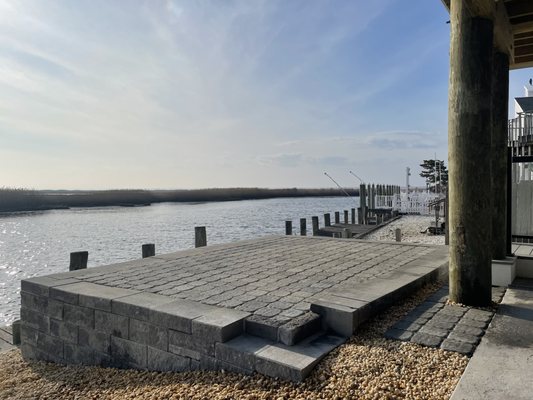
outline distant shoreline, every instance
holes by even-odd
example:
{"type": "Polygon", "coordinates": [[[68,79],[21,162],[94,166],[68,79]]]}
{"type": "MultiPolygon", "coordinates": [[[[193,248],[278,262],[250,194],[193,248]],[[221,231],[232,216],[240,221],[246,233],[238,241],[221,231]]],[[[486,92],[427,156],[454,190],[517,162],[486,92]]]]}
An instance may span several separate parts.
{"type": "MultiPolygon", "coordinates": [[[[228,188],[181,190],[116,190],[94,191],[44,191],[21,189],[0,188],[0,213],[35,211],[44,211],[58,209],[82,208],[116,206],[129,207],[148,206],[155,203],[172,202],[180,203],[187,202],[212,202],[269,199],[273,198],[308,197],[331,197],[346,196],[344,192],[339,189],[300,189],[296,188],[278,189],[256,188],[228,188]]],[[[352,196],[358,196],[360,190],[353,188],[345,190],[352,196]]]]}

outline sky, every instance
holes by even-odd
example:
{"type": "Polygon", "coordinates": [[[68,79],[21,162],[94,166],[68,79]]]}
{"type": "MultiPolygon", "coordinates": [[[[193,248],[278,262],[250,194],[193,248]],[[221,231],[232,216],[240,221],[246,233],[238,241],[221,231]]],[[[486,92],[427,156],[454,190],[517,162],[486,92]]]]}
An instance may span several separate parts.
{"type": "MultiPolygon", "coordinates": [[[[449,15],[439,0],[235,0],[144,0],[78,0],[74,1],[0,0],[0,186],[42,189],[181,188],[232,187],[333,187],[333,183],[323,173],[327,172],[344,187],[358,185],[350,170],[367,182],[405,185],[405,167],[412,169],[411,184],[423,186],[419,163],[436,156],[447,161],[447,100],[449,53],[449,15]]],[[[523,86],[533,74],[531,69],[511,72],[510,97],[522,96],[523,86]]]]}

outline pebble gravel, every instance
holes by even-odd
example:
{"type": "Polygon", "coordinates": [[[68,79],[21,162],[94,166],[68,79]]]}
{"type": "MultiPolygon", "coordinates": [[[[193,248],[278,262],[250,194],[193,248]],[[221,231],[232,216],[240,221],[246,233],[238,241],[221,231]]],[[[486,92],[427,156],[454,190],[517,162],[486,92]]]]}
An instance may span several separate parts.
{"type": "MultiPolygon", "coordinates": [[[[402,242],[426,244],[443,245],[445,241],[444,235],[434,235],[423,232],[435,221],[434,216],[405,215],[400,218],[369,234],[364,237],[365,240],[395,241],[395,230],[400,227],[402,234],[402,242]]],[[[440,222],[445,220],[441,217],[440,222]]]]}
{"type": "Polygon", "coordinates": [[[386,339],[383,335],[387,329],[399,320],[440,286],[432,284],[424,287],[411,297],[399,303],[361,327],[357,334],[326,357],[315,369],[309,378],[301,383],[292,383],[270,378],[257,374],[249,376],[220,372],[159,373],[143,371],[107,369],[97,367],[63,366],[38,362],[27,362],[22,359],[19,350],[13,350],[0,355],[0,399],[213,399],[419,399],[449,399],[468,361],[468,357],[454,352],[424,347],[417,344],[386,339]]]}

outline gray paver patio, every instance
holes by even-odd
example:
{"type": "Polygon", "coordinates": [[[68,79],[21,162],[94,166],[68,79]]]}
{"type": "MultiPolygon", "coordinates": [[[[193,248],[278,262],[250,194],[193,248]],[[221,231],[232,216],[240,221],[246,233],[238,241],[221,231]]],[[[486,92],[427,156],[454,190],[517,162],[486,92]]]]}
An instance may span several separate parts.
{"type": "Polygon", "coordinates": [[[22,352],[25,357],[64,363],[75,363],[156,370],[223,369],[247,373],[255,371],[285,379],[302,380],[322,357],[354,333],[360,324],[402,297],[443,273],[447,265],[447,247],[440,246],[312,237],[277,236],[200,248],[107,266],[28,279],[21,281],[21,320],[22,352]]]}
{"type": "Polygon", "coordinates": [[[88,269],[86,273],[76,275],[77,279],[102,285],[153,293],[199,302],[208,305],[232,308],[251,313],[254,319],[273,326],[279,326],[305,313],[309,308],[309,298],[342,284],[348,286],[371,279],[389,272],[433,251],[432,247],[417,245],[401,245],[364,241],[327,241],[314,238],[286,237],[276,237],[266,239],[193,252],[180,252],[139,261],[131,265],[109,267],[104,271],[88,269]]]}

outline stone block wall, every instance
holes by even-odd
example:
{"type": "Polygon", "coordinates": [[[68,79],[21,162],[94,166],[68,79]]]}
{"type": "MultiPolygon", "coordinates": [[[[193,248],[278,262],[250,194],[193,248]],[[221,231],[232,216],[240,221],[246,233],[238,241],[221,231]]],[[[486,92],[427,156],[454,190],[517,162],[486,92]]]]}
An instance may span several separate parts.
{"type": "Polygon", "coordinates": [[[242,334],[244,330],[244,318],[249,314],[235,310],[209,306],[185,300],[176,300],[166,296],[81,282],[71,278],[59,279],[41,277],[21,281],[21,349],[24,357],[67,364],[99,365],[108,367],[131,368],[159,371],[179,371],[199,369],[224,369],[250,373],[240,366],[215,358],[217,345],[242,334]]]}

